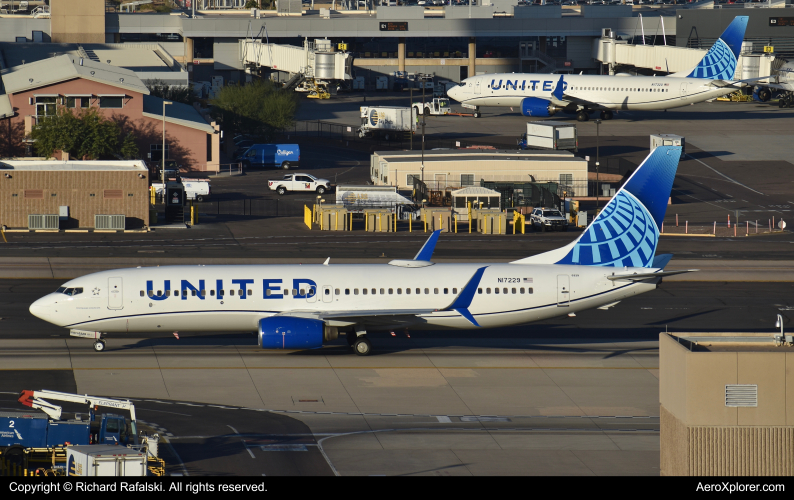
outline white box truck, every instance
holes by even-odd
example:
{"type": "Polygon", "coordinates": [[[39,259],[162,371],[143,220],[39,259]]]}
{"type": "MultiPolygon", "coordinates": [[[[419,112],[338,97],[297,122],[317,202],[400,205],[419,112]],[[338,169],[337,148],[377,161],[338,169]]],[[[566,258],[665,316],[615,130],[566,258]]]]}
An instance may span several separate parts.
{"type": "Polygon", "coordinates": [[[659,146],[681,146],[682,150],[681,153],[681,157],[683,157],[685,153],[685,138],[682,136],[671,134],[655,134],[650,136],[650,149],[652,150],[659,146]]]}
{"type": "Polygon", "coordinates": [[[526,132],[517,142],[520,149],[542,149],[578,151],[578,139],[576,125],[571,123],[550,120],[546,121],[528,122],[526,132]]]}
{"type": "Polygon", "coordinates": [[[144,452],[121,446],[113,445],[83,445],[67,447],[67,475],[87,477],[96,476],[135,476],[139,477],[147,475],[147,458],[144,452]]]}
{"type": "Polygon", "coordinates": [[[360,109],[361,125],[357,131],[360,138],[372,136],[378,136],[386,139],[395,138],[406,132],[412,133],[416,131],[417,116],[412,112],[410,107],[403,107],[363,106],[360,109]]]}

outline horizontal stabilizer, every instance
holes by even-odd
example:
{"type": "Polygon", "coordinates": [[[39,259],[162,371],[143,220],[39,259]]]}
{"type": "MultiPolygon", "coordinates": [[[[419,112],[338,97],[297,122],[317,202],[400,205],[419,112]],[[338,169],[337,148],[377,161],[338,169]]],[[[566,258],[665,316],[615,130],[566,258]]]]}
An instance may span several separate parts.
{"type": "Polygon", "coordinates": [[[640,273],[617,275],[607,276],[607,279],[614,281],[639,281],[680,274],[700,271],[697,269],[691,269],[689,270],[685,270],[665,271],[654,273],[640,273]]]}

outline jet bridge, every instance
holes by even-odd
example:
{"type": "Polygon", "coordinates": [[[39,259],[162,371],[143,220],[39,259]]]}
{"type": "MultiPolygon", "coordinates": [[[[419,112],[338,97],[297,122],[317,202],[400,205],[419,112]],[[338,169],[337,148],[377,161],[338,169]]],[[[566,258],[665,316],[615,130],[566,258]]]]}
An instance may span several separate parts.
{"type": "Polygon", "coordinates": [[[326,39],[317,39],[313,41],[305,40],[303,47],[266,43],[259,39],[252,39],[248,38],[239,41],[241,63],[247,68],[253,69],[266,68],[289,73],[292,87],[297,86],[302,80],[312,78],[325,81],[336,80],[351,80],[353,56],[349,53],[342,51],[335,51],[332,42],[326,39]]]}

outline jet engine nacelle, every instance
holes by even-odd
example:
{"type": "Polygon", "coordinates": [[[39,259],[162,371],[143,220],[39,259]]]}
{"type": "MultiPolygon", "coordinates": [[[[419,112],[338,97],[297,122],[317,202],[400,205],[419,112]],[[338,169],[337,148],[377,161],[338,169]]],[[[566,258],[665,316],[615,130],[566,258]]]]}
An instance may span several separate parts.
{"type": "Polygon", "coordinates": [[[263,349],[310,349],[322,347],[323,342],[335,340],[338,336],[338,328],[328,326],[320,320],[282,316],[276,316],[259,320],[259,343],[263,349]]]}
{"type": "Polygon", "coordinates": [[[562,109],[552,104],[549,100],[533,97],[523,98],[521,102],[521,111],[524,116],[541,117],[548,117],[553,116],[556,112],[562,109]]]}

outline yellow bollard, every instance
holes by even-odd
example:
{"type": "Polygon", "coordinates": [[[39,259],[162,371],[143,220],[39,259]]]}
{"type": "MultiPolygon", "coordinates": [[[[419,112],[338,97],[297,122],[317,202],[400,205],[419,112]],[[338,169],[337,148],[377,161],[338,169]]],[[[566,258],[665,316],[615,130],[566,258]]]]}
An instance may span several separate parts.
{"type": "Polygon", "coordinates": [[[365,232],[369,231],[368,230],[368,224],[369,214],[365,213],[365,232]]]}
{"type": "Polygon", "coordinates": [[[518,212],[514,211],[514,216],[513,220],[514,220],[513,229],[513,233],[515,236],[516,232],[516,226],[518,218],[517,213],[518,212]]]}
{"type": "Polygon", "coordinates": [[[409,233],[412,232],[412,221],[413,217],[411,216],[413,215],[412,213],[409,217],[409,233]]]}
{"type": "Polygon", "coordinates": [[[381,215],[383,214],[378,214],[378,228],[379,232],[382,232],[382,219],[381,215]]]}
{"type": "Polygon", "coordinates": [[[499,224],[497,232],[497,234],[502,234],[501,231],[502,215],[500,215],[499,218],[499,224]]]}
{"type": "Polygon", "coordinates": [[[426,218],[423,218],[424,228],[424,232],[427,232],[427,222],[426,218]]]}
{"type": "Polygon", "coordinates": [[[443,230],[443,224],[442,215],[439,215],[439,230],[443,230]]]}
{"type": "Polygon", "coordinates": [[[335,230],[338,230],[338,212],[335,212],[335,230]]]}
{"type": "Polygon", "coordinates": [[[456,234],[458,233],[457,214],[453,215],[454,227],[454,231],[456,234]]]}
{"type": "Polygon", "coordinates": [[[350,222],[350,231],[354,230],[353,229],[353,214],[351,213],[349,214],[350,222]]]}
{"type": "Polygon", "coordinates": [[[156,201],[156,190],[153,185],[150,188],[150,201],[151,205],[155,205],[156,201]]]}

